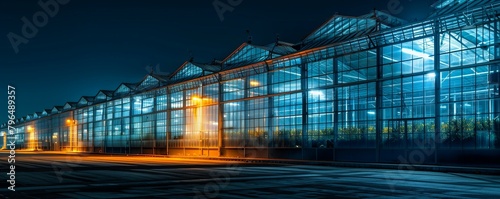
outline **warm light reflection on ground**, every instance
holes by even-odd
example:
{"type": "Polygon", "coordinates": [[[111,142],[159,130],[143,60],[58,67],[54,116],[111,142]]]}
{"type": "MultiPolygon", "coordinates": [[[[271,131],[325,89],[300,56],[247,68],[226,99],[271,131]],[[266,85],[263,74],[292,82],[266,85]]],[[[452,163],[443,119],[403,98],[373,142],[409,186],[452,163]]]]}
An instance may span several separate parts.
{"type": "MultiPolygon", "coordinates": [[[[361,198],[365,197],[372,198],[392,196],[396,198],[444,198],[448,197],[459,198],[470,198],[474,196],[480,196],[484,198],[499,198],[500,180],[497,176],[433,172],[359,168],[342,168],[327,166],[276,164],[254,163],[197,159],[169,158],[164,156],[150,157],[145,156],[103,155],[74,152],[37,152],[20,150],[16,155],[20,162],[16,164],[16,192],[12,193],[0,188],[0,197],[19,198],[183,198],[307,198],[343,198],[348,197],[361,198]]],[[[7,156],[9,151],[0,151],[0,156],[7,156]]]]}

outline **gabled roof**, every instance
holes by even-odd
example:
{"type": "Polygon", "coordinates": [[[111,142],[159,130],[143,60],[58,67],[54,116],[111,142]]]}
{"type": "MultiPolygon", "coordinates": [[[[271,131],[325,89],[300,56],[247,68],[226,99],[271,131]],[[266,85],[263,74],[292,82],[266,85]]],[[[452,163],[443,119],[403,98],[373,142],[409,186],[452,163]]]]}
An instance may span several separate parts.
{"type": "Polygon", "coordinates": [[[116,96],[120,96],[130,94],[136,89],[139,83],[121,83],[114,92],[115,97],[116,96]]]}
{"type": "Polygon", "coordinates": [[[94,96],[82,96],[78,102],[78,106],[83,106],[90,105],[94,102],[95,98],[94,96]]]}
{"type": "Polygon", "coordinates": [[[96,95],[94,99],[94,101],[98,101],[100,102],[105,101],[111,99],[113,95],[113,91],[107,90],[100,90],[96,95]]]}
{"type": "Polygon", "coordinates": [[[137,85],[136,89],[139,90],[145,90],[153,88],[158,87],[165,84],[168,80],[168,76],[159,75],[155,74],[148,74],[150,75],[146,75],[142,81],[137,85]]]}
{"type": "Polygon", "coordinates": [[[171,76],[170,79],[175,82],[175,81],[182,80],[190,78],[194,78],[199,77],[220,71],[221,67],[217,65],[209,64],[205,64],[197,63],[189,61],[185,61],[171,76]]]}
{"type": "Polygon", "coordinates": [[[463,11],[472,10],[472,9],[477,7],[486,6],[495,2],[498,2],[498,0],[439,0],[431,6],[435,9],[433,13],[428,17],[430,18],[434,18],[439,16],[451,14],[456,13],[463,11]]]}
{"type": "Polygon", "coordinates": [[[340,36],[350,35],[354,33],[361,33],[361,31],[371,32],[376,30],[376,20],[372,19],[366,19],[360,18],[335,15],[321,26],[313,32],[306,37],[303,41],[303,45],[302,49],[308,49],[326,45],[334,43],[339,41],[346,40],[340,36]]]}
{"type": "Polygon", "coordinates": [[[78,103],[76,102],[69,102],[65,103],[65,104],[63,108],[65,110],[76,108],[76,107],[78,103]]]}
{"type": "Polygon", "coordinates": [[[42,111],[42,115],[47,115],[51,114],[52,109],[44,109],[44,111],[42,111]]]}
{"type": "Polygon", "coordinates": [[[62,106],[54,106],[52,110],[51,109],[51,114],[59,113],[65,108],[62,106]]]}
{"type": "Polygon", "coordinates": [[[33,115],[32,114],[28,114],[26,117],[26,120],[30,120],[33,119],[33,115]]]}
{"type": "Polygon", "coordinates": [[[407,22],[383,12],[374,10],[374,11],[368,14],[357,17],[335,15],[306,37],[302,42],[302,50],[323,46],[347,40],[369,34],[373,32],[379,31],[379,29],[387,29],[392,27],[401,26],[407,22]]]}
{"type": "Polygon", "coordinates": [[[282,50],[278,54],[278,50],[271,52],[272,48],[264,46],[259,46],[247,43],[243,43],[227,57],[223,61],[223,69],[230,69],[255,63],[269,59],[278,57],[284,54],[279,54],[287,52],[282,50]]]}
{"type": "Polygon", "coordinates": [[[38,118],[42,116],[42,112],[36,112],[33,114],[34,118],[38,118]]]}

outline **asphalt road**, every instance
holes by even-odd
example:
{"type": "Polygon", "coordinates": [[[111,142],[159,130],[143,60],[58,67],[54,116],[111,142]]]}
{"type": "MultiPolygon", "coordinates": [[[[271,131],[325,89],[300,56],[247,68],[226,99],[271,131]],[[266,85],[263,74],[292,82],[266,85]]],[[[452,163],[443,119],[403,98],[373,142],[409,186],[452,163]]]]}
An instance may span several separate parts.
{"type": "MultiPolygon", "coordinates": [[[[88,155],[74,154],[63,154],[48,152],[17,152],[16,157],[16,192],[9,191],[5,182],[9,176],[4,174],[0,196],[6,198],[175,198],[271,198],[275,199],[286,198],[433,198],[500,198],[500,176],[452,173],[354,168],[341,168],[325,166],[318,166],[244,163],[240,162],[193,160],[153,157],[88,155]]],[[[0,164],[3,172],[9,172],[6,152],[2,152],[0,164]]]]}

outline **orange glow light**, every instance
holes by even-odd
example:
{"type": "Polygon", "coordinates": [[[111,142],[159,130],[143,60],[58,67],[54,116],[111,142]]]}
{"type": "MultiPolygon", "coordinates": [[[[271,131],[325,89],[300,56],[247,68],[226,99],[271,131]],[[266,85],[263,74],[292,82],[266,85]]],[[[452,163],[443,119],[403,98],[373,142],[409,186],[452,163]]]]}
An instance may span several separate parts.
{"type": "Polygon", "coordinates": [[[191,98],[193,99],[191,100],[195,101],[199,101],[202,99],[196,96],[195,96],[191,98]]]}
{"type": "Polygon", "coordinates": [[[253,80],[250,81],[250,86],[255,87],[260,85],[261,84],[257,81],[253,80]]]}

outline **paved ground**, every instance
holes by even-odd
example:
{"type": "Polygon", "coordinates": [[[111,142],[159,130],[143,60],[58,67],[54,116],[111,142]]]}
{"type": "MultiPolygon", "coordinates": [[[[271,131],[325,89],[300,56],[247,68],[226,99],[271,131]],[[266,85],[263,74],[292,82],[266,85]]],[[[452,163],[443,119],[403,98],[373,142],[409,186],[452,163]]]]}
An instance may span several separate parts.
{"type": "MultiPolygon", "coordinates": [[[[2,183],[5,187],[0,189],[1,196],[7,198],[200,198],[310,198],[472,198],[500,198],[500,176],[433,172],[350,168],[340,168],[325,166],[284,165],[272,164],[254,164],[238,162],[193,160],[151,157],[111,156],[62,154],[48,152],[34,153],[18,153],[16,159],[16,191],[14,196],[7,188],[7,183],[2,183]]],[[[0,157],[4,157],[0,163],[2,171],[7,171],[7,153],[3,152],[0,157]]],[[[4,174],[2,179],[6,180],[8,176],[4,174]]]]}

